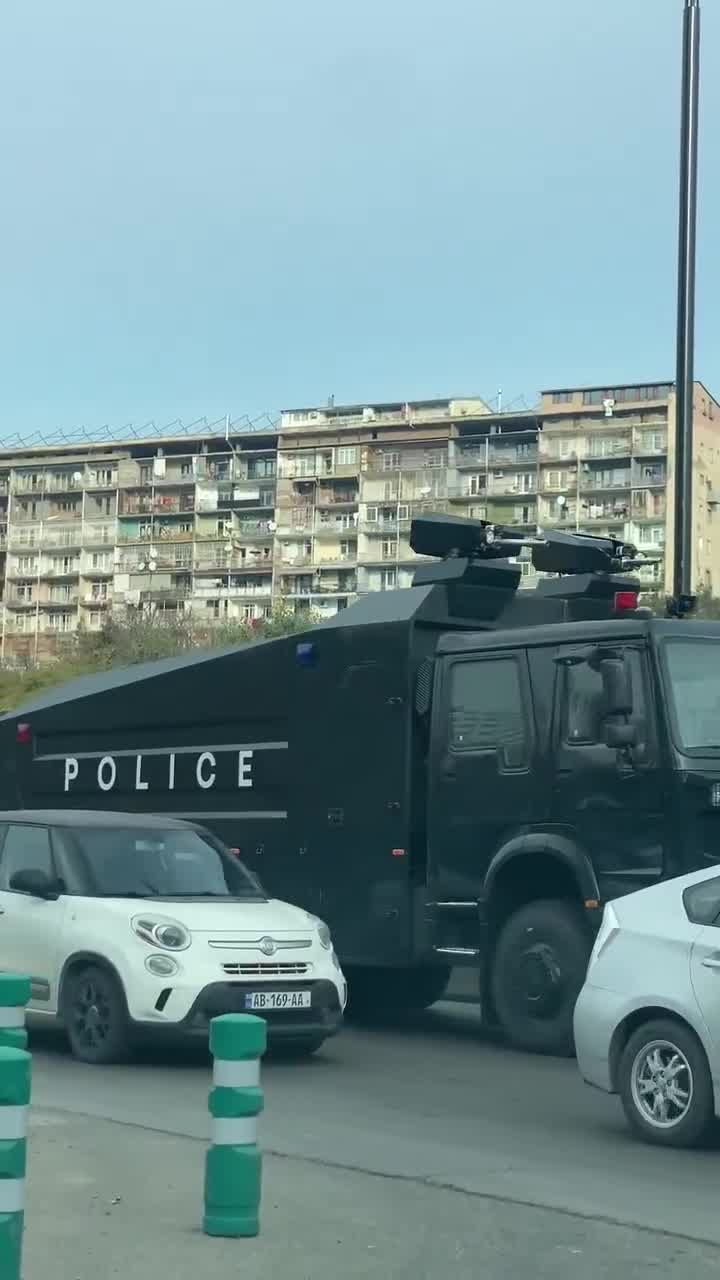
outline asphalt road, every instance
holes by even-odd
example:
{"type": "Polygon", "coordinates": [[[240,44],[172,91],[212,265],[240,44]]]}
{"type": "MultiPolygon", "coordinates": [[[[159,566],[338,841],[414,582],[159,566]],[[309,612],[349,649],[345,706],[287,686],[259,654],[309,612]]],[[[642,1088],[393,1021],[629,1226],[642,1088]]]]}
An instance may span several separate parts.
{"type": "MultiPolygon", "coordinates": [[[[346,1030],[312,1059],[302,1062],[268,1062],[262,1071],[267,1100],[260,1138],[265,1151],[312,1160],[319,1166],[371,1172],[417,1184],[460,1190],[488,1201],[551,1208],[579,1218],[630,1225],[658,1234],[720,1244],[720,1215],[717,1210],[720,1151],[692,1152],[658,1151],[639,1144],[628,1135],[617,1101],[591,1090],[580,1081],[574,1062],[525,1056],[511,1051],[484,1035],[472,1010],[439,1004],[410,1027],[388,1030],[346,1030]]],[[[34,1036],[34,1101],[42,1107],[109,1119],[166,1133],[203,1138],[207,1131],[208,1060],[201,1052],[153,1051],[131,1065],[101,1069],[74,1063],[56,1037],[34,1036]]]]}

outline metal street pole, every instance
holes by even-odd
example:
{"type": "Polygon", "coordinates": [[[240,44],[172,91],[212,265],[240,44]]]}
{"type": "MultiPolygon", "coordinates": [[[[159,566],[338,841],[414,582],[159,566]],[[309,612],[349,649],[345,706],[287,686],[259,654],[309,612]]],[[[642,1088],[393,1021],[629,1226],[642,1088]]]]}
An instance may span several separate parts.
{"type": "Polygon", "coordinates": [[[694,355],[698,129],[699,101],[700,0],[685,0],[683,28],[682,99],[679,210],[675,452],[673,594],[670,611],[679,616],[691,610],[693,591],[693,522],[692,518],[694,355]]]}

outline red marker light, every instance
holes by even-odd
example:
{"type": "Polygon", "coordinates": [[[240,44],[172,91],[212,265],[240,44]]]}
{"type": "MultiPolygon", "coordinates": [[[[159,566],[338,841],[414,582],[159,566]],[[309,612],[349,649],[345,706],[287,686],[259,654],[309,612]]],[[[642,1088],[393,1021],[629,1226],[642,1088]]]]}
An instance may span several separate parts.
{"type": "Polygon", "coordinates": [[[630,591],[621,591],[614,594],[614,607],[615,611],[634,611],[638,606],[638,593],[630,591]]]}
{"type": "Polygon", "coordinates": [[[18,724],[16,730],[16,742],[19,744],[29,744],[32,740],[32,735],[31,726],[27,723],[23,722],[18,724]]]}
{"type": "Polygon", "coordinates": [[[402,848],[394,848],[391,852],[391,856],[397,858],[404,857],[406,853],[406,850],[402,848]]]}

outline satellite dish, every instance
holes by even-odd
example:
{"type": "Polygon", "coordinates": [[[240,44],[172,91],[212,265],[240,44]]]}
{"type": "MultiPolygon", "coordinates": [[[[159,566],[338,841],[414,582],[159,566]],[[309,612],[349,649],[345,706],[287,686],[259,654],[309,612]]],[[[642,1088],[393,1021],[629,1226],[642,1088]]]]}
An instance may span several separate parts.
{"type": "Polygon", "coordinates": [[[138,570],[142,572],[143,571],[148,567],[145,561],[140,561],[137,566],[138,570]]]}
{"type": "Polygon", "coordinates": [[[148,565],[149,571],[154,572],[157,568],[157,563],[155,560],[151,560],[148,565]]]}
{"type": "Polygon", "coordinates": [[[277,523],[273,520],[268,522],[267,528],[269,532],[274,533],[277,529],[277,523]]]}
{"type": "Polygon", "coordinates": [[[567,499],[564,495],[560,495],[557,499],[558,506],[563,507],[567,504],[567,499]]]}
{"type": "Polygon", "coordinates": [[[75,471],[73,474],[73,481],[78,484],[82,481],[83,477],[83,473],[79,471],[75,471]]]}

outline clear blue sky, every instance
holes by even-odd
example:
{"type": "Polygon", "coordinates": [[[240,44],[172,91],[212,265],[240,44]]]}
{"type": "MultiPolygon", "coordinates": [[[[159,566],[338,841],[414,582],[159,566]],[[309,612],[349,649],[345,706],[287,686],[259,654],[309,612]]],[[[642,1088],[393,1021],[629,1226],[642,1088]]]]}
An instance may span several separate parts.
{"type": "MultiPolygon", "coordinates": [[[[0,436],[34,429],[239,415],[307,403],[470,393],[534,399],[541,386],[673,377],[681,0],[367,0],[353,6],[332,0],[125,0],[112,6],[92,0],[36,0],[4,7],[2,19],[0,261],[0,436]]],[[[697,374],[720,395],[720,149],[720,4],[705,0],[697,374]]]]}

